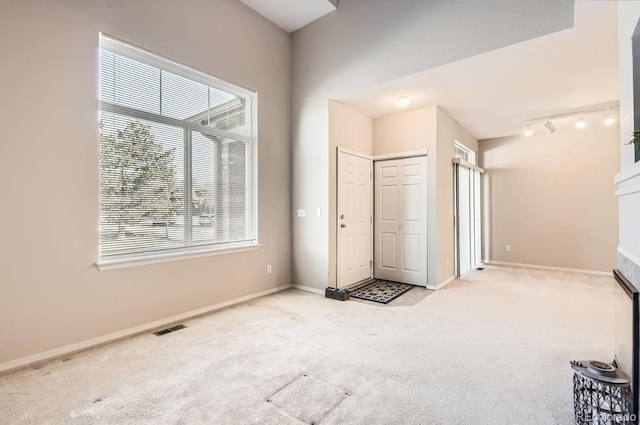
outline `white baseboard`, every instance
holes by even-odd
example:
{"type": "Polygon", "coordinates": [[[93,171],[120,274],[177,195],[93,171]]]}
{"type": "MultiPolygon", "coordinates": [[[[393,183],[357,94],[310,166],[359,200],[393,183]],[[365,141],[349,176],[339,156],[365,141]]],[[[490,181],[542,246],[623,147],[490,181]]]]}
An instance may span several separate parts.
{"type": "Polygon", "coordinates": [[[451,276],[451,277],[440,283],[436,285],[427,285],[426,288],[430,290],[438,290],[442,288],[457,278],[455,276],[451,276]]]}
{"type": "Polygon", "coordinates": [[[291,287],[293,288],[312,293],[322,295],[324,296],[325,294],[324,290],[319,289],[311,287],[300,285],[292,285],[291,287]]]}
{"type": "Polygon", "coordinates": [[[597,271],[584,269],[566,268],[561,267],[545,266],[520,263],[503,262],[499,261],[485,261],[484,264],[507,266],[538,269],[557,271],[562,271],[580,273],[597,275],[606,276],[613,276],[612,272],[597,271]]]}
{"type": "Polygon", "coordinates": [[[291,288],[291,285],[284,285],[278,287],[230,300],[206,307],[188,312],[120,331],[50,350],[3,363],[0,363],[0,373],[6,372],[40,362],[50,360],[111,342],[162,327],[174,323],[200,316],[236,304],[291,288]]]}

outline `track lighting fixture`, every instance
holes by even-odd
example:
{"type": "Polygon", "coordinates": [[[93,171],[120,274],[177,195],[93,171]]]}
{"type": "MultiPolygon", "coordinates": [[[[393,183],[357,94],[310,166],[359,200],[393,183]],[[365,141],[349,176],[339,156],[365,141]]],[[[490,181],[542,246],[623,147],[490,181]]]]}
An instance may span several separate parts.
{"type": "Polygon", "coordinates": [[[548,121],[544,123],[544,126],[551,135],[553,133],[557,130],[551,121],[548,121]]]}
{"type": "Polygon", "coordinates": [[[557,127],[563,129],[570,125],[570,119],[577,119],[574,126],[578,129],[584,129],[587,125],[587,117],[595,123],[596,117],[591,115],[598,113],[599,114],[604,113],[603,120],[604,125],[609,126],[613,125],[618,118],[619,102],[615,101],[588,106],[581,109],[576,109],[552,115],[542,116],[537,118],[527,119],[524,123],[523,131],[525,136],[532,136],[533,130],[536,126],[543,125],[547,132],[551,134],[556,132],[557,127]]]}

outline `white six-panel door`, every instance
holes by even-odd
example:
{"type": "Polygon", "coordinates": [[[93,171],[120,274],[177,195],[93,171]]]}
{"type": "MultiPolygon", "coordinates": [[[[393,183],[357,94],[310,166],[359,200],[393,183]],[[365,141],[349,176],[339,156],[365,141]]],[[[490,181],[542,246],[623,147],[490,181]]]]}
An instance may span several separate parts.
{"type": "Polygon", "coordinates": [[[375,162],[375,204],[374,211],[375,221],[374,252],[374,276],[378,278],[424,286],[427,284],[427,156],[380,161],[375,162]]]}
{"type": "Polygon", "coordinates": [[[372,243],[372,165],[371,159],[339,151],[338,156],[338,202],[337,206],[338,218],[337,222],[338,230],[338,287],[344,287],[371,277],[372,243]]]}

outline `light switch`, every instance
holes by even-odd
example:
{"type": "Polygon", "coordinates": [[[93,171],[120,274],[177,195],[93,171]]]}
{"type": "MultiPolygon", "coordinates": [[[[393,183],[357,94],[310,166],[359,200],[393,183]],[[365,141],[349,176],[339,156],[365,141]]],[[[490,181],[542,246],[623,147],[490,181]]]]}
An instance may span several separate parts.
{"type": "Polygon", "coordinates": [[[298,209],[297,214],[298,217],[304,217],[306,216],[306,212],[305,209],[298,209]]]}

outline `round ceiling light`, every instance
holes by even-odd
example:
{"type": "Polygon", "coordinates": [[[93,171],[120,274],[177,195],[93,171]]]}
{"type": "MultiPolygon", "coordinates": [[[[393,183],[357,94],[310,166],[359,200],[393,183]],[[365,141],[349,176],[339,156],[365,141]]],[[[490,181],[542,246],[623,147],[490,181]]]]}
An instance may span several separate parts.
{"type": "Polygon", "coordinates": [[[396,107],[401,108],[407,107],[410,103],[410,100],[408,96],[400,96],[395,99],[395,103],[394,101],[396,107]]]}

